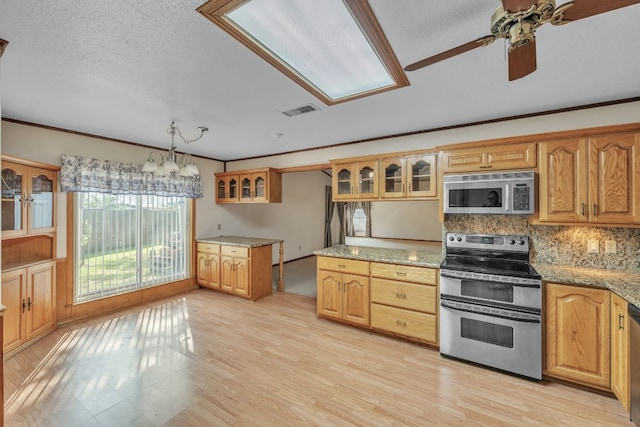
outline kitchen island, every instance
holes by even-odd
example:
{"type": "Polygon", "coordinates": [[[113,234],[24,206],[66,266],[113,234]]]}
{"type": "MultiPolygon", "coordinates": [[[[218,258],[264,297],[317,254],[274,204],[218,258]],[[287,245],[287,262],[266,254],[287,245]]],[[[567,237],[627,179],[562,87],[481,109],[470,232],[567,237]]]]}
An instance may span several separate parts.
{"type": "Polygon", "coordinates": [[[276,243],[280,244],[278,291],[284,290],[283,270],[283,240],[235,236],[217,236],[197,239],[197,280],[200,285],[250,299],[254,301],[272,293],[272,245],[276,243]]]}

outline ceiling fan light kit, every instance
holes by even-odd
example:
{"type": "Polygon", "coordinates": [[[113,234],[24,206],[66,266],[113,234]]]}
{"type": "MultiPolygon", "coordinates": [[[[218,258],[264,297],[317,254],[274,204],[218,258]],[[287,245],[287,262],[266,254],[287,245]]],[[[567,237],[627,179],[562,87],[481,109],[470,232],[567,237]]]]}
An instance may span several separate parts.
{"type": "Polygon", "coordinates": [[[518,79],[534,72],[537,68],[535,42],[535,30],[540,26],[547,23],[554,25],[563,25],[572,21],[640,3],[640,0],[575,0],[564,4],[556,8],[555,0],[502,0],[502,4],[496,9],[491,18],[491,34],[406,66],[404,71],[413,71],[466,52],[478,47],[486,46],[498,38],[503,38],[509,41],[508,57],[509,67],[508,73],[510,81],[518,79]]]}

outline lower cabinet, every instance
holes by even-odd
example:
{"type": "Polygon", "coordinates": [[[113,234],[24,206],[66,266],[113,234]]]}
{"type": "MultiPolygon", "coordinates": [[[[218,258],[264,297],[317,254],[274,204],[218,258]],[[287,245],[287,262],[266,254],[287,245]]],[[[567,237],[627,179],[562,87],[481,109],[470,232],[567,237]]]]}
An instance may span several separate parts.
{"type": "Polygon", "coordinates": [[[370,329],[410,340],[434,345],[438,344],[437,306],[438,302],[437,269],[319,256],[317,260],[317,316],[366,327],[370,329]]]}
{"type": "Polygon", "coordinates": [[[630,357],[628,305],[627,301],[614,293],[611,293],[611,389],[626,410],[630,411],[630,357]]]}
{"type": "Polygon", "coordinates": [[[54,328],[56,324],[55,309],[55,262],[51,261],[33,265],[29,267],[2,272],[2,302],[5,306],[3,331],[4,337],[3,349],[5,354],[14,350],[30,340],[54,328]]]}
{"type": "Polygon", "coordinates": [[[213,243],[197,242],[197,266],[196,277],[199,285],[213,289],[219,290],[249,299],[256,300],[272,293],[272,245],[252,247],[214,244],[213,243]]]}
{"type": "Polygon", "coordinates": [[[438,299],[437,278],[437,269],[379,263],[371,262],[371,328],[432,344],[438,345],[437,303],[438,299]]]}
{"type": "Polygon", "coordinates": [[[545,288],[546,358],[545,375],[608,391],[611,387],[610,303],[610,290],[546,283],[545,288]]]}
{"type": "Polygon", "coordinates": [[[363,326],[369,326],[369,262],[327,257],[318,257],[317,264],[317,315],[325,317],[335,319],[363,326]]]}
{"type": "Polygon", "coordinates": [[[202,286],[217,289],[221,289],[220,278],[220,245],[216,244],[202,243],[197,243],[197,270],[196,274],[197,278],[197,283],[202,286]]]}

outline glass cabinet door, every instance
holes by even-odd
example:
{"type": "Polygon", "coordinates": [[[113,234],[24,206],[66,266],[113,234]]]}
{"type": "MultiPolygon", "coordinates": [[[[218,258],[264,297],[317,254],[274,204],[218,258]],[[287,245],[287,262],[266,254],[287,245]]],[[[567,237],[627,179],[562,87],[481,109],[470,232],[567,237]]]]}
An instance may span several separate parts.
{"type": "Polygon", "coordinates": [[[408,195],[414,197],[428,197],[437,195],[436,186],[436,173],[435,155],[430,154],[421,156],[412,157],[408,159],[408,165],[407,169],[409,174],[408,181],[408,195]]]}
{"type": "Polygon", "coordinates": [[[229,178],[228,185],[228,199],[234,200],[238,198],[237,192],[238,182],[236,178],[229,178]]]}
{"type": "Polygon", "coordinates": [[[226,181],[223,179],[219,179],[217,183],[217,196],[216,194],[217,199],[225,199],[226,193],[226,181]]]}
{"type": "Polygon", "coordinates": [[[358,187],[357,196],[358,198],[377,197],[378,193],[377,178],[377,161],[370,163],[358,164],[358,187]]]}
{"type": "Polygon", "coordinates": [[[352,173],[350,165],[345,165],[338,168],[337,173],[333,174],[337,177],[336,185],[337,195],[351,195],[352,191],[352,173]]]}
{"type": "Polygon", "coordinates": [[[15,235],[24,234],[25,230],[25,218],[26,200],[23,206],[22,199],[23,195],[26,195],[26,183],[24,177],[24,169],[19,165],[3,168],[1,173],[2,181],[2,229],[3,235],[15,235]]]}
{"type": "Polygon", "coordinates": [[[240,198],[243,200],[251,199],[252,197],[251,179],[248,177],[244,177],[241,181],[241,191],[240,198]]]}
{"type": "Polygon", "coordinates": [[[54,180],[43,174],[35,176],[32,176],[30,190],[28,196],[29,218],[30,218],[29,229],[35,231],[40,231],[53,228],[53,212],[54,180]]]}
{"type": "Polygon", "coordinates": [[[265,197],[265,177],[262,175],[256,175],[253,180],[254,186],[254,199],[264,199],[265,197]]]}
{"type": "Polygon", "coordinates": [[[404,197],[406,189],[405,180],[405,159],[401,158],[390,158],[388,159],[384,159],[380,161],[380,167],[382,175],[381,178],[383,180],[381,190],[381,196],[385,198],[404,197]]]}

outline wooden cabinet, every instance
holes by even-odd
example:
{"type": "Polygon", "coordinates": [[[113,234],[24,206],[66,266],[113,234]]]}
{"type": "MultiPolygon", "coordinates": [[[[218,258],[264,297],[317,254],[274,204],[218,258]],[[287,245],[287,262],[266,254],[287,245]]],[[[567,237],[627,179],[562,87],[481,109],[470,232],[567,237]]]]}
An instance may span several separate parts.
{"type": "Polygon", "coordinates": [[[274,169],[270,168],[257,169],[229,172],[215,174],[216,180],[216,203],[280,203],[282,200],[282,181],[281,174],[274,169]]]}
{"type": "Polygon", "coordinates": [[[197,267],[196,271],[197,281],[199,285],[215,289],[221,289],[220,277],[220,245],[216,244],[205,243],[197,242],[197,267]]]}
{"type": "Polygon", "coordinates": [[[6,307],[4,314],[4,324],[3,328],[5,353],[11,352],[32,339],[54,328],[56,323],[55,314],[55,262],[46,262],[25,268],[7,271],[2,273],[2,293],[3,303],[6,307]]]}
{"type": "Polygon", "coordinates": [[[54,197],[56,189],[56,171],[3,160],[2,165],[2,237],[20,236],[30,234],[49,233],[55,231],[55,224],[54,197]]]}
{"type": "Polygon", "coordinates": [[[317,315],[339,320],[363,326],[369,327],[369,262],[327,257],[318,257],[317,264],[317,315]]]}
{"type": "Polygon", "coordinates": [[[610,291],[606,290],[573,286],[551,283],[546,283],[545,288],[546,358],[545,374],[561,379],[605,390],[610,390],[610,291]]]}
{"type": "Polygon", "coordinates": [[[355,162],[351,161],[332,164],[333,188],[333,200],[370,199],[378,198],[378,160],[369,159],[355,162]]]}
{"type": "Polygon", "coordinates": [[[202,242],[197,242],[197,282],[202,286],[222,291],[255,301],[272,293],[272,245],[267,245],[250,247],[202,242]]]}
{"type": "Polygon", "coordinates": [[[237,203],[239,200],[239,175],[234,173],[230,174],[215,174],[216,182],[216,203],[237,203]]]}
{"type": "Polygon", "coordinates": [[[436,345],[438,344],[437,322],[438,304],[437,273],[436,269],[371,262],[371,287],[370,291],[371,309],[371,328],[436,345]]]}
{"type": "Polygon", "coordinates": [[[472,172],[491,170],[531,169],[536,167],[537,160],[536,143],[524,143],[520,144],[513,144],[489,146],[472,148],[464,148],[440,152],[442,169],[444,173],[472,172]]]}
{"type": "Polygon", "coordinates": [[[634,224],[640,223],[640,133],[625,133],[586,138],[577,138],[544,142],[540,144],[539,221],[549,223],[586,223],[615,225],[634,224]]]}
{"type": "Polygon", "coordinates": [[[242,296],[249,296],[249,248],[233,246],[222,246],[220,259],[221,269],[221,288],[226,291],[242,296]]]}
{"type": "Polygon", "coordinates": [[[628,304],[626,300],[614,293],[611,294],[611,389],[626,410],[630,411],[630,358],[628,304]]]}
{"type": "Polygon", "coordinates": [[[386,199],[421,198],[432,198],[437,196],[437,187],[436,158],[436,154],[420,154],[422,155],[388,157],[381,159],[379,163],[380,171],[380,199],[386,199]]]}

